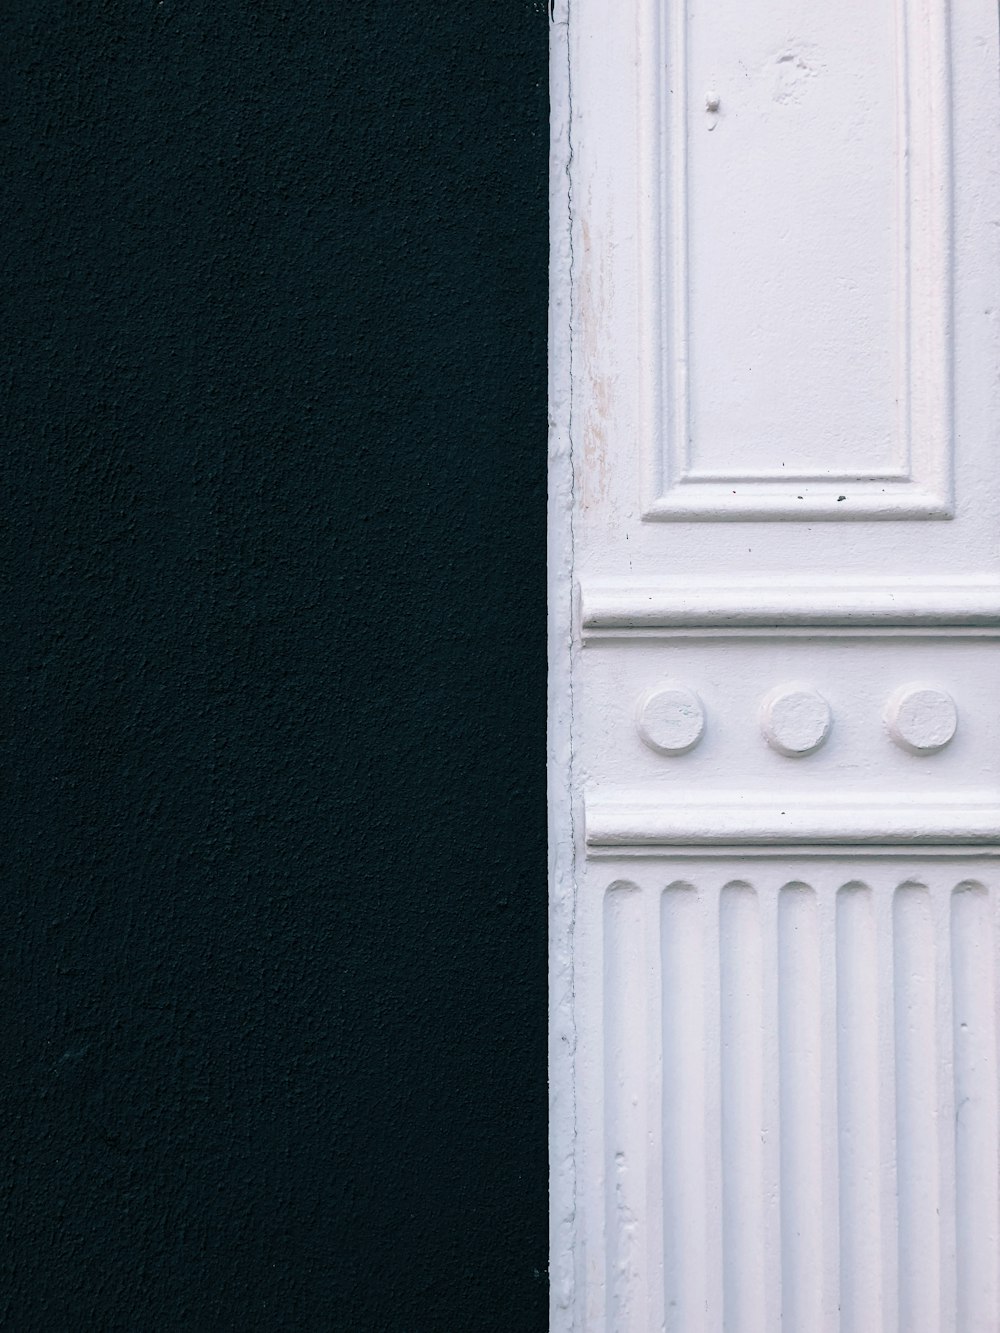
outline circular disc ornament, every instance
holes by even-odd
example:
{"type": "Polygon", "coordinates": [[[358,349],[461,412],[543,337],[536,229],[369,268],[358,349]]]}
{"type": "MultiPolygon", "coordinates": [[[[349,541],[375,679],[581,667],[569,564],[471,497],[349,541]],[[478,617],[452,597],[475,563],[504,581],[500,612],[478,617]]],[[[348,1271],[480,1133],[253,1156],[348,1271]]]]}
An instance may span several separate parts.
{"type": "Polygon", "coordinates": [[[822,695],[807,686],[790,684],[776,687],[765,696],[760,705],[760,725],[769,747],[786,756],[799,757],[813,752],[826,742],[832,722],[829,705],[822,695]]]}
{"type": "Polygon", "coordinates": [[[704,711],[700,700],[694,692],[681,685],[669,685],[652,689],[639,698],[636,713],[636,723],[640,736],[649,747],[660,753],[673,756],[686,753],[697,745],[703,735],[705,724],[704,711]]]}
{"type": "Polygon", "coordinates": [[[945,747],[955,735],[958,718],[956,705],[949,693],[932,687],[911,684],[900,687],[890,697],[885,710],[885,719],[891,736],[897,745],[911,753],[920,755],[933,753],[945,747]]]}

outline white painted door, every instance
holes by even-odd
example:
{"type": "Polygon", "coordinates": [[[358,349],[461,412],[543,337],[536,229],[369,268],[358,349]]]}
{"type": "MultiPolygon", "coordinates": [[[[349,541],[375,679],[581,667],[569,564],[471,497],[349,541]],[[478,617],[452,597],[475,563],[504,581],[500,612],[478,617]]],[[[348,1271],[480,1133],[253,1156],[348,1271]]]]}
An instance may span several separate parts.
{"type": "Polygon", "coordinates": [[[1000,348],[998,14],[992,0],[558,0],[553,25],[553,217],[551,527],[552,1329],[756,1333],[1000,1331],[997,912],[1000,895],[1000,348]]]}

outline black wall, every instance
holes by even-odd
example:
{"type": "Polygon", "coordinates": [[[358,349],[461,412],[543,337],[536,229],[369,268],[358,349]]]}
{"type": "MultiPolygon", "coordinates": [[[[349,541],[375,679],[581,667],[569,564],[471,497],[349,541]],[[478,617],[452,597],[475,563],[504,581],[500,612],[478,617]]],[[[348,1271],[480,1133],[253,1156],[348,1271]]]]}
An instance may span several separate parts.
{"type": "Polygon", "coordinates": [[[2,672],[0,807],[0,1199],[0,1325],[14,1330],[543,1330],[546,1323],[544,700],[544,547],[547,15],[542,0],[376,5],[373,0],[7,0],[1,11],[3,187],[2,672]]]}

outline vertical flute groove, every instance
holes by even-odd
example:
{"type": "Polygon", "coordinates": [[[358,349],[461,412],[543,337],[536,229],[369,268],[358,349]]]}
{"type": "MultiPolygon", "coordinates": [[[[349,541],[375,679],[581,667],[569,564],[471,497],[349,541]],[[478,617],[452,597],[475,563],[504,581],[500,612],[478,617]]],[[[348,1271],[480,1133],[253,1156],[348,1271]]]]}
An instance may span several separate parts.
{"type": "Polygon", "coordinates": [[[702,1062],[706,1099],[704,1146],[701,1162],[705,1174],[707,1227],[705,1265],[707,1289],[705,1296],[704,1327],[707,1333],[718,1333],[724,1325],[725,1265],[723,1241],[723,1171],[722,1154],[723,1132],[722,1109],[722,993],[721,918],[719,891],[715,885],[702,895],[701,918],[704,946],[704,1011],[706,1039],[702,1062]]]}
{"type": "Polygon", "coordinates": [[[766,1333],[764,1228],[765,1216],[763,1147],[763,989],[760,908],[756,892],[745,883],[730,883],[723,888],[720,905],[721,1056],[721,1103],[723,1210],[722,1214],[724,1333],[766,1333]]]}
{"type": "Polygon", "coordinates": [[[836,913],[838,1074],[837,1080],[840,1250],[840,1300],[842,1333],[866,1333],[883,1327],[881,1252],[879,1060],[880,1021],[876,928],[872,890],[859,883],[851,883],[838,891],[836,913]]]}
{"type": "Polygon", "coordinates": [[[708,1225],[706,1206],[706,1121],[704,947],[700,902],[696,890],[687,883],[674,883],[667,888],[661,900],[661,944],[663,1023],[663,1129],[664,1271],[665,1328],[670,1333],[683,1333],[700,1326],[704,1318],[707,1284],[705,1243],[708,1225]]]}
{"type": "Polygon", "coordinates": [[[778,906],[778,975],[779,987],[782,1321],[788,1329],[819,1330],[822,1321],[823,1221],[820,970],[818,915],[815,891],[803,884],[789,884],[780,890],[778,906]]]}
{"type": "Polygon", "coordinates": [[[898,1197],[899,1323],[906,1333],[942,1333],[938,1116],[935,943],[929,892],[920,884],[904,884],[895,891],[893,906],[894,943],[893,952],[898,1197]]]}

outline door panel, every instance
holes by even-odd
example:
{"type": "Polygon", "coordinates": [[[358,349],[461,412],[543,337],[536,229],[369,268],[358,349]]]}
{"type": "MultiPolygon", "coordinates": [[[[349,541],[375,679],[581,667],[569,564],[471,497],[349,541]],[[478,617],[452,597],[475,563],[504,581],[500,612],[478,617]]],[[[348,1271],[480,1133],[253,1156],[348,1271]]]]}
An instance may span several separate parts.
{"type": "Polygon", "coordinates": [[[997,8],[983,0],[845,4],[573,0],[556,13],[553,48],[554,158],[551,637],[553,1328],[620,1330],[967,1330],[1000,1328],[996,853],[1000,848],[998,318],[997,8]]]}

